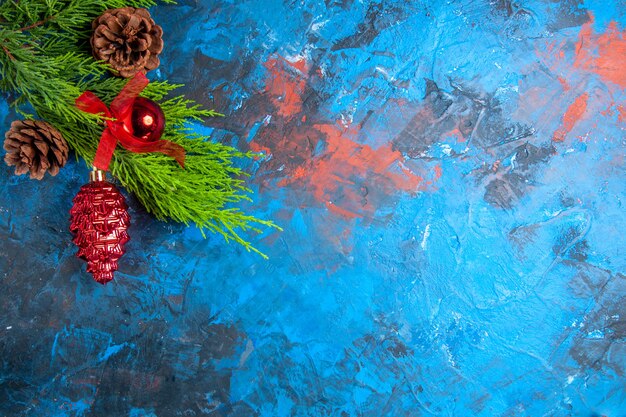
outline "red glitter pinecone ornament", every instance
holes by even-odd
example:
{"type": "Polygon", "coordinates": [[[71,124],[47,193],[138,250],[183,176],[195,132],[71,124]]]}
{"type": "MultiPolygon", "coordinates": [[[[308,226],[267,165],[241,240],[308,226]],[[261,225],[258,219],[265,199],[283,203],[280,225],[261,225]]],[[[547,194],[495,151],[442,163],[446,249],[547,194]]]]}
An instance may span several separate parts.
{"type": "Polygon", "coordinates": [[[105,284],[112,280],[118,267],[117,261],[125,253],[124,246],[129,239],[127,232],[130,222],[130,217],[127,211],[128,207],[123,196],[114,185],[105,180],[105,172],[100,170],[95,170],[90,175],[90,182],[82,186],[80,190],[73,200],[74,204],[70,212],[70,230],[74,235],[73,241],[79,248],[77,256],[87,261],[87,271],[91,273],[95,281],[105,284]]]}

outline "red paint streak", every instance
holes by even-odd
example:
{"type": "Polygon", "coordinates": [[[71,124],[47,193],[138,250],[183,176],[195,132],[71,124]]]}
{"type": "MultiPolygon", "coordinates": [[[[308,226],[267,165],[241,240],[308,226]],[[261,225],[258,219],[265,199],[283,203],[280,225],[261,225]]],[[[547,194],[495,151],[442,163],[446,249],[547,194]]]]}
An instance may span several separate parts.
{"type": "Polygon", "coordinates": [[[560,83],[563,90],[564,91],[568,91],[570,88],[569,84],[568,84],[566,79],[561,76],[558,76],[557,78],[560,83]]]}
{"type": "Polygon", "coordinates": [[[336,205],[331,202],[326,202],[325,205],[329,211],[330,211],[336,214],[350,219],[363,217],[358,213],[343,208],[336,205]]]}
{"type": "Polygon", "coordinates": [[[441,177],[443,172],[441,166],[442,165],[436,165],[434,168],[434,174],[435,172],[434,180],[439,180],[441,177]]]}
{"type": "Polygon", "coordinates": [[[287,117],[296,115],[302,111],[302,96],[306,83],[299,69],[304,68],[306,64],[290,63],[282,59],[270,59],[265,64],[269,74],[265,91],[270,95],[272,102],[277,108],[277,114],[287,117]]]}
{"type": "Polygon", "coordinates": [[[586,110],[589,96],[587,92],[576,98],[576,99],[568,108],[563,117],[562,124],[560,128],[554,133],[552,140],[555,142],[560,142],[564,141],[566,135],[572,130],[575,125],[583,116],[586,110]]]}
{"type": "Polygon", "coordinates": [[[272,154],[271,149],[266,146],[261,145],[255,142],[256,141],[250,141],[249,146],[250,150],[255,153],[265,153],[266,155],[270,155],[272,154]]]}
{"type": "Polygon", "coordinates": [[[284,186],[301,180],[306,182],[308,188],[315,200],[323,204],[332,212],[347,218],[363,217],[365,213],[373,213],[379,204],[384,203],[382,196],[388,196],[398,191],[417,192],[424,187],[424,179],[401,165],[403,158],[400,152],[393,151],[390,143],[376,149],[366,145],[357,143],[346,137],[357,133],[353,131],[345,131],[336,126],[323,124],[312,127],[326,136],[326,151],[305,165],[297,168],[294,175],[281,181],[279,185],[284,186]]]}
{"type": "Polygon", "coordinates": [[[615,103],[611,102],[605,110],[600,111],[600,114],[604,116],[612,116],[614,113],[613,108],[615,103]]]}
{"type": "Polygon", "coordinates": [[[563,41],[558,44],[554,41],[549,41],[536,45],[535,52],[553,72],[557,72],[559,67],[565,59],[564,49],[566,45],[566,41],[563,41]]]}
{"type": "MultiPolygon", "coordinates": [[[[423,181],[423,185],[420,189],[427,189],[435,192],[438,188],[436,184],[443,174],[442,168],[440,164],[436,164],[438,165],[433,166],[432,171],[428,172],[426,176],[427,180],[423,181]]],[[[402,167],[403,172],[411,173],[411,171],[404,167],[402,167]]]]}
{"type": "Polygon", "coordinates": [[[441,167],[437,166],[432,172],[424,173],[426,180],[415,172],[415,168],[405,166],[403,154],[393,149],[390,140],[381,146],[361,144],[355,139],[364,135],[357,127],[347,130],[333,124],[314,124],[303,112],[303,100],[309,68],[305,60],[290,61],[280,57],[265,62],[268,73],[264,95],[275,108],[271,123],[262,126],[255,138],[249,145],[253,152],[263,151],[273,156],[262,165],[265,169],[282,178],[278,183],[279,187],[293,185],[300,190],[298,204],[302,207],[319,204],[335,215],[350,219],[368,216],[380,208],[393,204],[395,199],[390,197],[402,192],[413,193],[430,188],[442,175],[441,167]]]}
{"type": "Polygon", "coordinates": [[[467,141],[467,140],[457,125],[452,129],[447,132],[443,133],[446,135],[452,137],[456,139],[456,143],[463,143],[467,141]]]}
{"type": "Polygon", "coordinates": [[[295,168],[292,174],[292,179],[299,179],[304,178],[307,176],[307,172],[305,168],[303,166],[299,166],[295,168]]]}
{"type": "Polygon", "coordinates": [[[619,105],[617,108],[619,113],[618,118],[619,122],[625,122],[626,120],[626,109],[623,105],[619,105]]]}
{"type": "Polygon", "coordinates": [[[308,72],[308,66],[306,61],[303,57],[299,59],[294,61],[286,61],[288,65],[298,70],[300,73],[305,74],[308,72]]]}
{"type": "Polygon", "coordinates": [[[594,20],[591,14],[591,20],[582,26],[576,46],[576,58],[574,63],[574,67],[598,74],[604,80],[616,84],[622,87],[626,87],[626,71],[624,67],[626,60],[626,46],[625,31],[619,31],[616,21],[612,21],[609,25],[605,33],[599,35],[593,32],[592,27],[594,20]]]}

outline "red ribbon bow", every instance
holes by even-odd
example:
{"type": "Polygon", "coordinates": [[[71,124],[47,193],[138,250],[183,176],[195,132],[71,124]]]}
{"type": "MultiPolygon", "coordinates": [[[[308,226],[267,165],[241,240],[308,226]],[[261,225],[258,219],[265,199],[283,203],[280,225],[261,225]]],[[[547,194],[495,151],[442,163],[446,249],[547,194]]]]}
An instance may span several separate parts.
{"type": "Polygon", "coordinates": [[[184,168],[185,151],[182,146],[166,140],[159,140],[151,142],[147,142],[133,135],[127,128],[130,124],[134,100],[144,89],[148,85],[149,81],[143,73],[139,72],[128,82],[111,104],[109,109],[104,102],[93,93],[89,91],[84,92],[81,96],[76,99],[76,106],[83,111],[94,114],[102,114],[107,118],[106,123],[107,127],[103,131],[96,153],[93,164],[98,169],[107,171],[118,140],[125,149],[135,153],[159,152],[172,157],[184,168]]]}

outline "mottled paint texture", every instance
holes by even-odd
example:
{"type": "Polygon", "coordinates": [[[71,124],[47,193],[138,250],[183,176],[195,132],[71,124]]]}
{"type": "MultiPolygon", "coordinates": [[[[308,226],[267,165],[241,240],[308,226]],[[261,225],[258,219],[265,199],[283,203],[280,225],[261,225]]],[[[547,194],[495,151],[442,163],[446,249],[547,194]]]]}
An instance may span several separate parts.
{"type": "MultiPolygon", "coordinates": [[[[227,115],[195,128],[237,148],[261,152],[264,156],[246,165],[256,194],[245,210],[280,223],[285,230],[251,238],[271,258],[268,262],[214,236],[204,240],[196,229],[154,221],[130,195],[132,237],[115,282],[104,287],[92,281],[75,255],[68,228],[70,201],[88,175],[84,163],[72,162],[56,177],[37,182],[12,176],[10,167],[1,168],[0,416],[428,416],[626,416],[626,170],[625,51],[626,7],[620,0],[288,1],[181,1],[178,7],[158,6],[152,12],[165,30],[166,50],[154,78],[186,83],[185,94],[227,115]]],[[[6,130],[13,117],[4,100],[0,102],[0,124],[6,130]]]]}

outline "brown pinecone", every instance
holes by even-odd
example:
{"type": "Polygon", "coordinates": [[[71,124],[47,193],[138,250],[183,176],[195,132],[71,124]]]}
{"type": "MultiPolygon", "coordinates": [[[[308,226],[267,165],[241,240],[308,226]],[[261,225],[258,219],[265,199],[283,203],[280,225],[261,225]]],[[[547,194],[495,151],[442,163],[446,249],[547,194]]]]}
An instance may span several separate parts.
{"type": "Polygon", "coordinates": [[[30,178],[41,180],[47,170],[53,177],[57,174],[60,168],[64,166],[68,158],[68,147],[67,143],[59,131],[51,125],[43,121],[33,120],[16,120],[11,125],[11,129],[5,133],[4,148],[7,152],[4,159],[8,166],[15,166],[15,175],[21,175],[30,171],[30,178]]]}
{"type": "Polygon", "coordinates": [[[112,68],[115,74],[127,78],[134,76],[139,71],[144,73],[158,67],[160,63],[158,56],[163,49],[162,28],[154,22],[147,9],[141,8],[125,7],[106,11],[92,22],[92,27],[94,31],[90,41],[95,59],[106,61],[112,68]]]}

